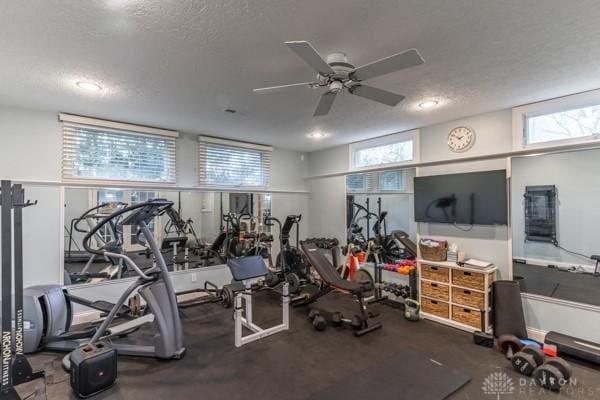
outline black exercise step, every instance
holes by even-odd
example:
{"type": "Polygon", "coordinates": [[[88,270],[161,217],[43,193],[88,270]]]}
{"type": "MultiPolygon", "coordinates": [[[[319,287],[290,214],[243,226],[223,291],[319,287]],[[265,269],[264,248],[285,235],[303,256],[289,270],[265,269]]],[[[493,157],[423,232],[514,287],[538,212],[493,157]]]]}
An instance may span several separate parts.
{"type": "Polygon", "coordinates": [[[591,342],[581,339],[562,334],[557,332],[551,331],[545,336],[545,343],[557,346],[559,356],[560,355],[566,355],[583,360],[596,364],[600,364],[600,344],[591,342]]]}

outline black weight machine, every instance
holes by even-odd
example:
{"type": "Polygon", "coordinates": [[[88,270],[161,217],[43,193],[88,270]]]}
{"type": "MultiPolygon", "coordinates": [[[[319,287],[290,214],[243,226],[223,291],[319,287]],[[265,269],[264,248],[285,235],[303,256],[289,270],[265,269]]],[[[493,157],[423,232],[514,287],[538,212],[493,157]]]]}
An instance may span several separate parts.
{"type": "Polygon", "coordinates": [[[299,249],[299,223],[301,220],[302,215],[288,215],[283,225],[280,220],[267,214],[264,218],[264,224],[268,226],[278,225],[279,233],[280,251],[276,258],[276,262],[275,266],[267,276],[266,281],[269,286],[274,286],[283,281],[289,283],[289,287],[290,293],[296,294],[306,283],[310,281],[310,272],[308,267],[304,260],[303,256],[299,249]],[[296,244],[293,247],[290,242],[290,233],[295,225],[296,244]]]}
{"type": "Polygon", "coordinates": [[[24,190],[20,184],[12,185],[10,181],[2,180],[0,189],[1,223],[2,270],[1,274],[2,282],[2,343],[1,347],[2,361],[2,373],[0,399],[5,400],[21,399],[14,386],[45,376],[43,372],[34,373],[30,364],[24,354],[24,312],[23,289],[23,209],[37,204],[37,202],[25,201],[24,190]],[[12,266],[14,260],[14,309],[12,297],[13,287],[12,266]],[[15,318],[13,327],[13,314],[15,318]]]}
{"type": "Polygon", "coordinates": [[[223,221],[226,223],[224,231],[225,235],[222,245],[226,259],[258,255],[268,259],[269,251],[267,244],[273,238],[268,235],[260,234],[254,231],[255,217],[249,213],[243,213],[239,214],[233,213],[229,213],[222,216],[223,221]],[[243,229],[242,224],[249,224],[251,232],[243,229]]]}

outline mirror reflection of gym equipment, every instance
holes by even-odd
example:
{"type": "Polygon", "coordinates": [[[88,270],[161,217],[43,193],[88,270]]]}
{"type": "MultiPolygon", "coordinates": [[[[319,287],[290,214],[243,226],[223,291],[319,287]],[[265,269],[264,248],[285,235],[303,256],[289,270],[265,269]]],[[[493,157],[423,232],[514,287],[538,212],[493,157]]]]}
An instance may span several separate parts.
{"type": "MultiPolygon", "coordinates": [[[[257,252],[267,258],[270,251],[269,227],[263,224],[264,216],[270,214],[270,194],[208,192],[204,193],[137,190],[126,190],[74,188],[65,188],[65,221],[64,225],[65,255],[65,284],[96,283],[130,276],[130,270],[119,260],[91,254],[83,249],[82,238],[109,214],[119,208],[160,197],[170,199],[175,204],[149,226],[159,244],[167,262],[169,270],[174,271],[224,264],[228,257],[257,252]]],[[[143,268],[150,268],[154,263],[148,248],[139,242],[129,226],[122,227],[122,232],[107,223],[94,237],[93,249],[109,248],[114,252],[126,254],[136,261],[143,268]]]]}
{"type": "Polygon", "coordinates": [[[374,262],[394,263],[404,259],[416,258],[416,247],[414,243],[416,234],[416,226],[414,222],[412,184],[413,170],[393,170],[381,173],[348,175],[346,179],[346,212],[347,242],[356,246],[367,253],[367,261],[374,262]]]}
{"type": "Polygon", "coordinates": [[[599,171],[597,164],[600,150],[583,150],[513,159],[512,175],[513,235],[513,261],[514,275],[521,283],[522,290],[530,294],[580,303],[600,306],[600,299],[597,294],[600,287],[599,264],[600,242],[596,231],[600,216],[596,211],[600,193],[596,184],[599,171]]]}

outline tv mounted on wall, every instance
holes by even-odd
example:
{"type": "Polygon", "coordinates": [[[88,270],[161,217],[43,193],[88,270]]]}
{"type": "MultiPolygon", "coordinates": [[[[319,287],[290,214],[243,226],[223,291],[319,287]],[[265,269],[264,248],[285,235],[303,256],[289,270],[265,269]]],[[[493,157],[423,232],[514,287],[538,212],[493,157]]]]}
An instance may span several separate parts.
{"type": "Polygon", "coordinates": [[[507,225],[508,214],[506,169],[481,172],[428,176],[414,178],[414,192],[415,218],[416,222],[480,225],[507,225]]]}

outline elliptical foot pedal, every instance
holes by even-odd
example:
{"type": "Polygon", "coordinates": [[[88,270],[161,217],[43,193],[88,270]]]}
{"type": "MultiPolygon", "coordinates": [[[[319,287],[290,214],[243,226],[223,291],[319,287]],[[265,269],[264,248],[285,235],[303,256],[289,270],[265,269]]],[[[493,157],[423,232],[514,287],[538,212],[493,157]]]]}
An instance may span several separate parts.
{"type": "Polygon", "coordinates": [[[75,349],[70,355],[70,380],[71,386],[75,394],[81,398],[88,398],[108,389],[115,384],[117,376],[117,350],[108,344],[102,343],[88,344],[82,347],[75,349]]]}

